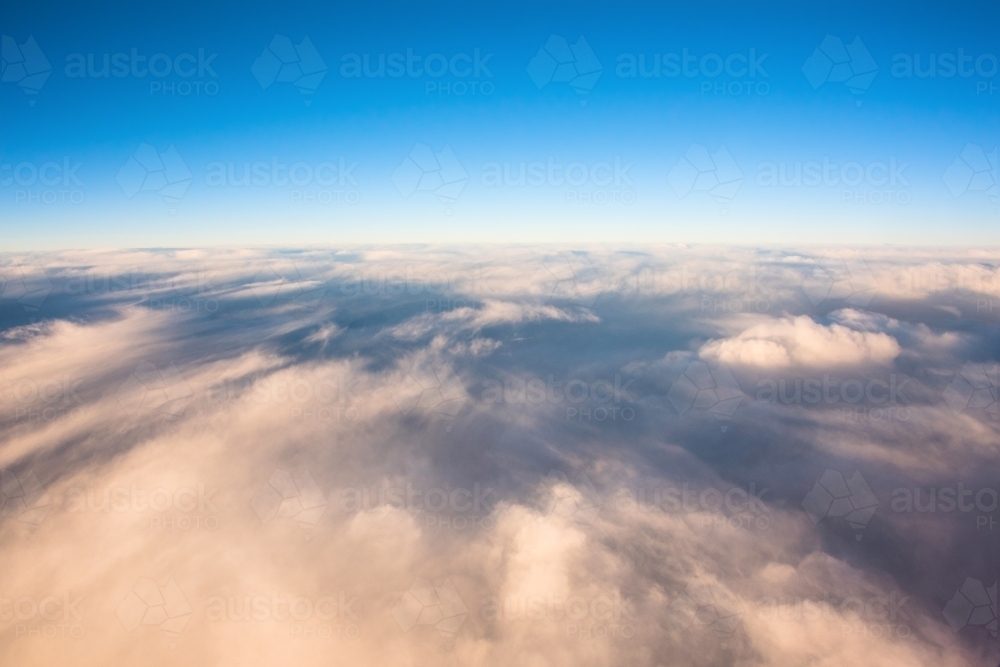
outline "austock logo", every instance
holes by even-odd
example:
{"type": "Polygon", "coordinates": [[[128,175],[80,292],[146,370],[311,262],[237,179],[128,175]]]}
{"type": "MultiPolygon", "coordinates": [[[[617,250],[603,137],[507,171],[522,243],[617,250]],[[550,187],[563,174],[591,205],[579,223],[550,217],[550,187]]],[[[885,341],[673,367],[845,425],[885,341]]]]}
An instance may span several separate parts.
{"type": "Polygon", "coordinates": [[[713,153],[709,153],[708,148],[694,142],[669,172],[667,180],[677,196],[682,198],[693,192],[703,192],[712,196],[720,206],[720,212],[725,213],[744,180],[743,174],[724,145],[713,153]]]}
{"type": "Polygon", "coordinates": [[[855,104],[860,107],[862,102],[861,98],[871,85],[879,70],[878,66],[860,38],[856,36],[853,41],[845,45],[841,39],[828,34],[803,65],[802,71],[813,88],[817,89],[827,83],[843,83],[856,98],[855,104]]]}
{"type": "MultiPolygon", "coordinates": [[[[14,37],[3,35],[0,39],[0,80],[5,83],[12,83],[18,85],[28,96],[34,96],[38,94],[44,85],[52,71],[51,65],[39,47],[33,36],[29,36],[25,42],[19,45],[14,37]]],[[[29,97],[29,106],[35,106],[35,100],[29,97]]]]}
{"type": "MultiPolygon", "coordinates": [[[[669,389],[667,397],[679,415],[704,411],[716,419],[724,422],[730,420],[743,399],[744,395],[729,368],[723,364],[708,363],[696,360],[691,362],[669,389]]],[[[722,432],[728,427],[724,423],[720,425],[722,432]]]]}
{"type": "Polygon", "coordinates": [[[394,605],[391,613],[403,632],[408,632],[417,626],[432,626],[445,641],[452,642],[468,616],[469,610],[455,588],[449,578],[436,582],[417,577],[394,605]]]}
{"type": "Polygon", "coordinates": [[[315,93],[327,73],[327,66],[307,35],[295,46],[290,39],[282,35],[276,35],[252,65],[251,71],[263,90],[275,83],[290,83],[304,95],[311,95],[315,93]]]}
{"type": "Polygon", "coordinates": [[[468,180],[468,174],[450,146],[446,144],[440,152],[436,152],[427,144],[417,143],[392,174],[392,180],[403,197],[407,198],[416,192],[430,192],[437,196],[443,203],[452,203],[460,196],[468,180]]]}
{"type": "Polygon", "coordinates": [[[161,370],[149,361],[143,360],[136,367],[133,372],[119,388],[116,394],[117,401],[129,416],[135,416],[142,412],[154,410],[167,417],[175,419],[181,415],[194,397],[194,393],[185,381],[173,363],[161,370]]]}
{"type": "Polygon", "coordinates": [[[943,615],[955,633],[968,626],[980,626],[987,630],[995,639],[998,635],[998,586],[996,581],[988,589],[979,579],[967,578],[963,584],[955,593],[943,610],[943,615]]]}
{"type": "Polygon", "coordinates": [[[37,526],[41,524],[48,512],[52,503],[50,498],[32,470],[19,478],[13,471],[5,469],[0,471],[0,516],[15,518],[26,524],[37,526]]]}
{"type": "Polygon", "coordinates": [[[944,392],[945,401],[955,414],[969,411],[982,411],[993,420],[1000,418],[1000,364],[987,365],[967,362],[955,376],[944,392]]]}
{"type": "Polygon", "coordinates": [[[586,105],[586,96],[591,92],[603,72],[603,67],[583,35],[571,46],[564,37],[551,35],[527,66],[527,73],[539,90],[551,83],[566,83],[581,96],[580,105],[586,105]]]}
{"type": "Polygon", "coordinates": [[[743,607],[737,597],[722,586],[715,584],[692,584],[680,595],[672,600],[667,611],[668,622],[676,630],[685,631],[693,626],[707,628],[719,638],[721,646],[725,647],[728,641],[738,630],[742,622],[743,607]]]}
{"type": "Polygon", "coordinates": [[[13,257],[6,262],[0,263],[0,299],[16,300],[29,315],[37,313],[52,290],[52,284],[45,273],[45,269],[35,257],[29,256],[13,257]]]}
{"type": "Polygon", "coordinates": [[[409,367],[401,381],[393,387],[392,398],[401,415],[405,417],[427,414],[444,422],[445,430],[449,432],[466,402],[465,391],[458,378],[446,366],[438,364],[425,364],[417,362],[409,367]]]}
{"type": "Polygon", "coordinates": [[[878,287],[876,278],[866,261],[860,258],[854,257],[842,260],[825,258],[809,269],[802,283],[802,289],[811,304],[817,308],[828,301],[841,302],[847,305],[865,308],[869,306],[877,293],[878,287]]]}
{"type": "Polygon", "coordinates": [[[328,505],[328,501],[310,473],[305,469],[294,474],[282,469],[276,469],[268,480],[252,498],[250,505],[262,523],[266,524],[276,518],[292,518],[303,530],[312,530],[317,526],[328,505]]]}
{"type": "MultiPolygon", "coordinates": [[[[130,199],[141,192],[154,192],[160,195],[167,204],[176,206],[184,196],[193,179],[193,175],[173,145],[169,146],[165,152],[160,153],[150,144],[142,143],[117,173],[116,180],[126,196],[130,199]]],[[[176,209],[171,207],[170,212],[175,213],[176,209]]]]}
{"type": "Polygon", "coordinates": [[[564,474],[553,471],[539,484],[539,491],[547,505],[538,519],[542,520],[550,515],[565,518],[579,524],[590,525],[596,520],[604,501],[586,474],[582,471],[571,482],[564,474]]]}
{"type": "Polygon", "coordinates": [[[171,649],[176,647],[179,636],[187,626],[193,615],[193,610],[173,579],[168,579],[162,587],[150,578],[140,578],[116,608],[116,614],[126,631],[131,633],[141,626],[151,626],[159,628],[167,638],[171,649]]]}
{"type": "Polygon", "coordinates": [[[842,518],[856,531],[855,540],[862,540],[862,532],[876,511],[879,503],[868,484],[859,471],[855,472],[853,476],[846,480],[840,472],[827,469],[800,504],[816,525],[826,517],[842,518]]]}
{"type": "Polygon", "coordinates": [[[998,152],[995,147],[989,154],[980,146],[969,143],[945,171],[942,178],[952,195],[956,198],[968,193],[980,192],[988,196],[995,206],[998,202],[998,152]]]}

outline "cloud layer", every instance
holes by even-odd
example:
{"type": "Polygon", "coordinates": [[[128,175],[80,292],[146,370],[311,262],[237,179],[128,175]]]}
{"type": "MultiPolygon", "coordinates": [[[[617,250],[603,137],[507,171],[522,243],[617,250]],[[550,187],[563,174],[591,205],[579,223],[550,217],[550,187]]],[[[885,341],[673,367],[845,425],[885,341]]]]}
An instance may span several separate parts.
{"type": "Polygon", "coordinates": [[[817,290],[816,273],[845,260],[835,255],[674,247],[647,250],[388,248],[316,250],[90,252],[3,258],[4,298],[0,302],[0,501],[0,655],[4,664],[47,664],[69,658],[81,665],[327,663],[509,665],[995,665],[998,459],[996,313],[980,304],[993,298],[1000,257],[878,251],[860,261],[876,286],[863,305],[842,289],[817,290]],[[894,292],[883,277],[926,274],[979,277],[894,292]]]}

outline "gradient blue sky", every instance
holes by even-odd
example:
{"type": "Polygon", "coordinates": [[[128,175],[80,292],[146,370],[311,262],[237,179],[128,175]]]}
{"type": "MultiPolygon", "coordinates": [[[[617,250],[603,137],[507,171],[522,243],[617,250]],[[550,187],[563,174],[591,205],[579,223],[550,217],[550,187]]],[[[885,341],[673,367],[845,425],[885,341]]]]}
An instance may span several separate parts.
{"type": "MultiPolygon", "coordinates": [[[[0,20],[0,31],[20,45],[33,36],[53,70],[37,94],[27,95],[15,79],[0,84],[0,170],[0,218],[7,249],[108,246],[179,246],[240,243],[289,245],[355,242],[656,242],[968,244],[993,246],[1000,238],[1000,208],[986,191],[951,191],[943,175],[969,143],[992,152],[1000,141],[1000,74],[992,73],[999,52],[997,4],[821,3],[418,3],[219,3],[209,7],[175,2],[90,6],[40,1],[8,3],[0,20]],[[490,55],[483,76],[347,78],[340,72],[345,54],[407,53],[490,55]],[[345,185],[214,187],[205,182],[212,163],[266,162],[340,163],[357,164],[345,185]],[[483,183],[484,164],[549,161],[630,164],[629,183],[489,187],[483,183]],[[768,76],[624,78],[616,70],[621,55],[684,53],[698,56],[757,53],[768,76]],[[133,48],[143,56],[205,52],[217,77],[68,77],[73,54],[129,54],[133,48]],[[824,161],[842,165],[897,161],[907,183],[770,187],[759,183],[761,164],[824,161]],[[288,82],[262,87],[250,67],[277,33],[298,43],[308,35],[328,70],[314,94],[304,95],[288,82]],[[143,142],[164,153],[172,144],[193,176],[180,202],[167,202],[155,191],[126,196],[115,176],[143,142]],[[552,34],[574,43],[583,35],[604,69],[585,96],[560,81],[538,88],[525,69],[552,34]],[[879,69],[863,96],[834,81],[814,89],[801,68],[828,34],[849,43],[859,36],[879,69]],[[449,145],[469,176],[456,201],[442,201],[429,191],[403,195],[391,177],[418,142],[439,152],[449,145]],[[668,175],[693,143],[714,151],[724,145],[744,178],[731,201],[720,203],[705,192],[678,193],[668,175]],[[932,54],[959,54],[971,55],[972,76],[894,77],[896,54],[919,54],[924,66],[932,54]],[[69,161],[80,183],[46,185],[30,178],[33,167],[69,161]],[[153,83],[210,85],[215,94],[164,94],[153,83]],[[476,83],[463,95],[428,90],[428,85],[476,83]],[[294,202],[295,196],[329,199],[329,203],[294,202]],[[717,83],[727,84],[730,94],[715,94],[717,83]]],[[[995,166],[980,179],[996,179],[995,166]]]]}

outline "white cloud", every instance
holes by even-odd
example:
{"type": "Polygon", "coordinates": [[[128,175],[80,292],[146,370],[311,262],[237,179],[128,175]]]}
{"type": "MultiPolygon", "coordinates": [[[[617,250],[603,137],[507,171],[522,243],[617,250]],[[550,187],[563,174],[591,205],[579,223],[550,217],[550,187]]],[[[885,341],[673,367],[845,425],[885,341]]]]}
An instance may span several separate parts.
{"type": "Polygon", "coordinates": [[[748,366],[762,368],[786,368],[790,367],[827,368],[868,363],[883,364],[890,362],[900,353],[900,345],[894,338],[882,332],[857,330],[841,324],[823,325],[804,315],[771,320],[752,326],[733,337],[708,341],[700,350],[700,356],[734,366],[748,366]]]}

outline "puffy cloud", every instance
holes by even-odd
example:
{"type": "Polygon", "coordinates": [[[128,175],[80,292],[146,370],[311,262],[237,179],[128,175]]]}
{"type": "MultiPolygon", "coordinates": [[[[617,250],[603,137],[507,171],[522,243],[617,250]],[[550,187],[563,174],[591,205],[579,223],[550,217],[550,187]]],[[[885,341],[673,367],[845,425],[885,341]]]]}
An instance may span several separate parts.
{"type": "Polygon", "coordinates": [[[884,364],[892,361],[901,351],[900,345],[893,337],[879,331],[866,331],[836,323],[824,325],[804,315],[766,321],[752,326],[733,337],[709,341],[700,349],[700,355],[727,364],[767,368],[803,367],[808,368],[830,368],[868,363],[884,364]]]}

